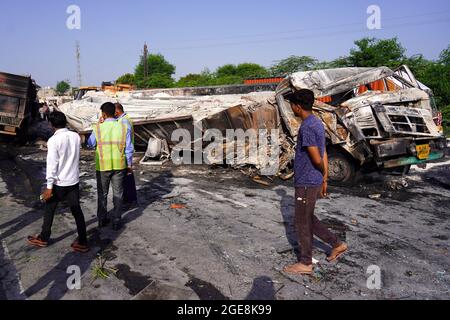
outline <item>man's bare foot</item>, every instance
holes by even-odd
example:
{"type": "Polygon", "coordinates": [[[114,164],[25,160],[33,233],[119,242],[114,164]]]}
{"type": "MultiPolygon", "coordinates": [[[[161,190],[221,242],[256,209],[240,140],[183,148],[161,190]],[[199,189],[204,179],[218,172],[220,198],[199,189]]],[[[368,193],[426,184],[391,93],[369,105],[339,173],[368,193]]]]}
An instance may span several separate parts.
{"type": "Polygon", "coordinates": [[[347,244],[343,242],[344,243],[339,244],[337,247],[333,248],[330,254],[327,258],[327,261],[330,262],[334,261],[338,258],[348,250],[348,248],[347,244]]]}
{"type": "Polygon", "coordinates": [[[297,264],[286,266],[283,270],[284,272],[293,274],[308,275],[312,274],[313,265],[306,265],[301,263],[297,263],[297,264]]]}

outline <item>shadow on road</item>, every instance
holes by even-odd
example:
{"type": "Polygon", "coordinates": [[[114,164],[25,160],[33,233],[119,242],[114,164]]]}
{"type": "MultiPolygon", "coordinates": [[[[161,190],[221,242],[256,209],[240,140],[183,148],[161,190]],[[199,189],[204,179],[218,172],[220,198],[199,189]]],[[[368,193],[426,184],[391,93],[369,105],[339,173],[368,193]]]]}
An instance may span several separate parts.
{"type": "Polygon", "coordinates": [[[271,278],[266,276],[261,276],[254,279],[252,287],[245,300],[276,300],[275,294],[276,294],[274,287],[274,284],[271,278]]]}
{"type": "MultiPolygon", "coordinates": [[[[73,252],[68,253],[61,259],[59,263],[44,275],[34,284],[24,291],[27,297],[31,297],[48,286],[51,285],[45,298],[43,299],[54,300],[62,299],[68,290],[66,283],[68,275],[66,271],[69,266],[74,265],[79,266],[82,275],[88,271],[92,263],[96,259],[97,254],[101,253],[117,239],[119,238],[126,229],[126,225],[131,222],[140,218],[148,207],[153,203],[161,199],[165,194],[169,194],[172,190],[172,176],[171,172],[164,172],[142,187],[138,192],[139,207],[123,215],[123,228],[116,232],[110,231],[108,227],[100,231],[96,229],[92,229],[89,233],[93,237],[97,238],[96,243],[91,244],[91,248],[99,247],[99,250],[92,250],[88,253],[84,255],[73,252]],[[108,237],[100,239],[100,235],[108,237]]],[[[88,239],[91,242],[95,239],[88,239]]]]}

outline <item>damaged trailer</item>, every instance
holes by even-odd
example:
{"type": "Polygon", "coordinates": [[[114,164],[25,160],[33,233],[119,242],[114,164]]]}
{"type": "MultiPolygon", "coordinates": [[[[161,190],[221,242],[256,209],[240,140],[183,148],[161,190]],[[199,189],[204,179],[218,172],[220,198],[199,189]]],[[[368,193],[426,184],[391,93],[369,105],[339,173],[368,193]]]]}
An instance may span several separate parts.
{"type": "MultiPolygon", "coordinates": [[[[278,141],[257,141],[258,146],[270,144],[278,146],[277,170],[274,174],[285,180],[292,177],[297,135],[301,120],[295,116],[286,97],[295,90],[308,89],[314,91],[316,98],[314,112],[323,122],[326,130],[330,167],[330,180],[337,182],[350,182],[359,170],[366,171],[398,169],[405,173],[412,164],[423,164],[443,157],[446,145],[439,123],[435,123],[439,118],[431,91],[415,79],[408,67],[404,66],[395,71],[385,67],[375,68],[343,68],[294,73],[282,81],[275,91],[244,93],[241,88],[237,94],[225,94],[219,89],[220,95],[196,96],[196,88],[137,91],[110,96],[103,92],[88,92],[83,98],[59,107],[67,116],[70,125],[80,133],[89,134],[93,123],[98,121],[100,104],[109,101],[122,103],[126,111],[135,122],[135,135],[137,147],[143,149],[157,139],[172,150],[178,141],[171,141],[174,130],[182,128],[193,134],[195,128],[200,128],[202,133],[209,129],[216,129],[223,133],[223,154],[234,159],[231,166],[235,168],[246,168],[245,172],[251,175],[259,174],[268,163],[257,157],[250,156],[247,152],[250,146],[246,145],[246,155],[238,154],[234,137],[225,137],[227,129],[278,130],[278,141]]],[[[223,158],[210,153],[203,156],[211,164],[224,164],[223,158]]],[[[202,141],[202,146],[206,147],[212,142],[202,141]]],[[[190,142],[194,153],[195,137],[190,142]]]]}

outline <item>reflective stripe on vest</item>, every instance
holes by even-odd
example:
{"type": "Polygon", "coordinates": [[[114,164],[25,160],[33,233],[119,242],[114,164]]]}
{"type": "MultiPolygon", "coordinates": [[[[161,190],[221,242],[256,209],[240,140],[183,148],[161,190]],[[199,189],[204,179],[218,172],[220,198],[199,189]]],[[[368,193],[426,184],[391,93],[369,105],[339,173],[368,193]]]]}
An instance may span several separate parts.
{"type": "Polygon", "coordinates": [[[121,123],[125,122],[122,120],[126,119],[130,125],[131,129],[131,134],[133,146],[135,142],[134,137],[134,127],[133,122],[129,116],[130,115],[126,114],[121,118],[120,117],[120,121],[121,123]]]}
{"type": "Polygon", "coordinates": [[[127,128],[126,124],[115,121],[106,121],[99,125],[95,125],[94,128],[96,135],[97,144],[96,153],[96,171],[103,171],[122,170],[126,168],[126,159],[125,152],[127,128]]]}

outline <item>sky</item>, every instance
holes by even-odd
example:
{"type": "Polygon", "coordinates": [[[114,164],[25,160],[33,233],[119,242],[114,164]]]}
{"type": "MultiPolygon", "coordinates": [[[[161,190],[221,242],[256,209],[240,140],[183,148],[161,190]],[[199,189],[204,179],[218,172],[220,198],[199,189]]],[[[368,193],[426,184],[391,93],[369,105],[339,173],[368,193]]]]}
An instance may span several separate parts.
{"type": "Polygon", "coordinates": [[[413,1],[409,0],[390,1],[386,0],[307,1],[299,0],[228,0],[224,1],[202,0],[181,1],[167,0],[163,1],[141,0],[120,1],[110,0],[38,0],[0,1],[0,71],[18,74],[29,74],[42,86],[55,86],[57,81],[67,79],[75,86],[77,85],[76,42],[80,42],[82,85],[100,85],[102,81],[111,81],[128,72],[133,73],[146,41],[151,53],[162,53],[169,62],[176,66],[176,78],[191,73],[198,73],[207,68],[212,71],[223,64],[232,63],[253,62],[268,67],[276,61],[292,55],[309,55],[321,60],[330,60],[348,54],[355,40],[365,37],[387,38],[398,37],[409,55],[422,54],[429,59],[436,59],[442,50],[450,45],[450,2],[446,0],[413,1]],[[368,30],[366,22],[369,17],[366,9],[371,5],[378,5],[381,11],[381,30],[368,30]],[[77,5],[81,11],[81,30],[69,30],[65,23],[70,16],[66,9],[71,5],[77,5]]]}

